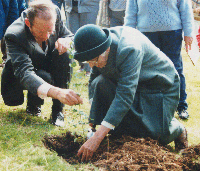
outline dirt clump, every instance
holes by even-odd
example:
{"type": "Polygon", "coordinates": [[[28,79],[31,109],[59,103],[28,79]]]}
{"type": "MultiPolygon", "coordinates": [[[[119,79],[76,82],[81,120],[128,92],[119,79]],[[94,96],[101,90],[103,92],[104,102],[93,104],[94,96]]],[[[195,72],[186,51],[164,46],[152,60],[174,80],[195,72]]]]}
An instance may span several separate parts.
{"type": "MultiPolygon", "coordinates": [[[[157,141],[149,138],[133,138],[129,136],[124,136],[118,139],[114,138],[105,138],[94,155],[90,162],[99,168],[105,170],[114,171],[118,170],[123,171],[129,171],[136,170],[140,171],[145,170],[153,171],[152,170],[158,171],[177,170],[175,171],[188,170],[200,170],[200,162],[198,161],[199,157],[200,149],[200,145],[187,148],[181,155],[175,153],[169,146],[165,147],[161,146],[157,141]]],[[[75,164],[80,163],[80,159],[77,156],[77,152],[85,140],[85,139],[78,135],[72,135],[71,132],[67,132],[59,136],[45,136],[43,140],[44,145],[49,149],[57,152],[59,156],[62,156],[65,160],[71,164],[75,164]]]]}

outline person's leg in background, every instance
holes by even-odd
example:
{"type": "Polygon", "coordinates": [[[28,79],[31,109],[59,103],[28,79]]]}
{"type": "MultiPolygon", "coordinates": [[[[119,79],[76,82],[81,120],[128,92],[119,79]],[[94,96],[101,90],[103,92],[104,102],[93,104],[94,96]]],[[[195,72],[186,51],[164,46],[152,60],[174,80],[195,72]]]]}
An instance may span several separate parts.
{"type": "MultiPolygon", "coordinates": [[[[72,10],[69,14],[69,12],[65,12],[66,18],[66,25],[69,30],[73,33],[75,34],[75,33],[80,27],[80,14],[78,12],[78,8],[77,6],[73,6],[72,10]]],[[[84,70],[84,66],[82,62],[79,62],[80,68],[78,71],[79,72],[83,72],[84,70]]]]}
{"type": "Polygon", "coordinates": [[[189,115],[187,111],[188,107],[188,105],[186,101],[187,96],[186,89],[186,84],[185,77],[183,73],[183,65],[181,53],[182,43],[183,40],[182,35],[182,30],[180,29],[178,30],[171,31],[153,32],[143,32],[143,34],[147,36],[151,41],[154,45],[155,45],[170,58],[174,65],[179,75],[180,79],[180,98],[179,103],[177,109],[178,114],[181,119],[188,119],[189,115]]]}
{"type": "Polygon", "coordinates": [[[73,7],[70,13],[69,12],[65,12],[66,16],[66,25],[69,30],[74,34],[75,34],[75,32],[79,29],[80,25],[80,21],[79,17],[78,8],[77,6],[73,6],[73,7]]]}
{"type": "Polygon", "coordinates": [[[154,45],[160,49],[163,48],[161,46],[161,42],[160,33],[158,32],[143,32],[143,33],[154,45]]]}
{"type": "Polygon", "coordinates": [[[181,52],[183,38],[182,35],[182,30],[180,29],[178,30],[162,32],[162,50],[172,61],[179,75],[180,79],[180,98],[177,110],[178,113],[180,118],[183,119],[188,119],[189,115],[187,111],[188,107],[188,105],[186,101],[187,97],[186,88],[186,82],[185,77],[183,73],[183,64],[181,52]]]}
{"type": "Polygon", "coordinates": [[[112,11],[109,7],[109,11],[110,23],[110,27],[118,26],[122,26],[124,23],[125,11],[112,11]]]}
{"type": "MultiPolygon", "coordinates": [[[[75,32],[82,26],[88,24],[96,24],[96,21],[99,9],[99,0],[94,6],[90,6],[90,10],[91,12],[78,13],[78,5],[77,1],[72,1],[73,5],[73,7],[70,13],[66,11],[65,13],[66,15],[66,25],[69,30],[73,33],[77,33],[75,32]]],[[[85,69],[86,73],[86,76],[89,76],[91,68],[90,68],[88,63],[85,63],[79,62],[80,68],[78,71],[79,72],[83,72],[85,69]]]]}
{"type": "MultiPolygon", "coordinates": [[[[91,12],[80,13],[80,27],[85,25],[88,24],[96,24],[96,21],[99,9],[99,2],[97,2],[95,6],[91,6],[90,9],[91,7],[91,12]]],[[[91,69],[88,63],[82,63],[83,67],[86,72],[86,76],[90,76],[90,71],[91,69]]]]}

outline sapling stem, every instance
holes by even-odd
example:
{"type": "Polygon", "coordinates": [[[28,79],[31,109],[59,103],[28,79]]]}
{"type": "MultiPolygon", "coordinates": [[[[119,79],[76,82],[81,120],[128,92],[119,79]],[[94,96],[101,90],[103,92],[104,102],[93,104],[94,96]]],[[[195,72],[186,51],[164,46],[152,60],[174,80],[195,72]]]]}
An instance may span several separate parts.
{"type": "Polygon", "coordinates": [[[81,121],[83,136],[84,134],[84,130],[82,122],[82,117],[81,116],[82,114],[80,112],[80,108],[81,108],[79,103],[79,108],[80,120],[81,121]]]}
{"type": "Polygon", "coordinates": [[[110,134],[105,135],[107,136],[107,143],[108,141],[107,146],[107,152],[108,150],[107,157],[107,161],[108,159],[108,155],[110,146],[109,143],[109,138],[110,134]]]}

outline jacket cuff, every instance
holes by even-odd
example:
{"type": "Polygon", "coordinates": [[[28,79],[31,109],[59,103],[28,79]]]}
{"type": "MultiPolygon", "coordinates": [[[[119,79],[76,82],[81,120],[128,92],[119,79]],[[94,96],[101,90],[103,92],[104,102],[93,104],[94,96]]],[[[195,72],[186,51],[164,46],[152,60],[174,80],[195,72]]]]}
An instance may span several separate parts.
{"type": "Polygon", "coordinates": [[[49,89],[53,86],[47,83],[42,83],[44,84],[40,85],[37,91],[38,95],[41,99],[43,99],[47,97],[47,94],[49,90],[49,89]]]}
{"type": "Polygon", "coordinates": [[[105,121],[102,121],[101,125],[102,125],[110,129],[114,130],[115,126],[114,126],[111,124],[105,121]]]}

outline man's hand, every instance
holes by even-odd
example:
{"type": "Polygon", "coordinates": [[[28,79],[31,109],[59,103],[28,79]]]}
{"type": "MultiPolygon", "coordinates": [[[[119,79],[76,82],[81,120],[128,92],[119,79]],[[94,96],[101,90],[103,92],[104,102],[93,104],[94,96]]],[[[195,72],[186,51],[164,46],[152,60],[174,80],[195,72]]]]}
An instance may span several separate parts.
{"type": "Polygon", "coordinates": [[[192,37],[184,36],[185,45],[186,51],[187,53],[189,48],[190,51],[191,50],[191,46],[193,39],[192,37]]]}
{"type": "Polygon", "coordinates": [[[53,88],[50,88],[47,94],[48,97],[51,97],[55,99],[58,99],[61,103],[66,104],[70,106],[81,104],[83,103],[83,101],[81,97],[71,89],[63,89],[55,87],[51,87],[53,88]]]}
{"type": "Polygon", "coordinates": [[[95,132],[94,136],[93,136],[84,143],[79,150],[77,155],[81,158],[82,163],[83,161],[87,161],[91,159],[93,155],[93,154],[98,148],[100,144],[104,138],[108,133],[110,130],[110,129],[102,125],[101,125],[97,131],[95,132]],[[82,154],[82,157],[81,156],[82,154]]]}
{"type": "Polygon", "coordinates": [[[198,13],[199,15],[200,11],[200,7],[193,9],[194,14],[195,13],[198,13]]]}
{"type": "Polygon", "coordinates": [[[67,52],[67,49],[69,49],[72,42],[71,38],[67,37],[65,38],[59,38],[55,43],[55,48],[58,50],[59,54],[60,55],[61,55],[66,52],[67,52]]]}

